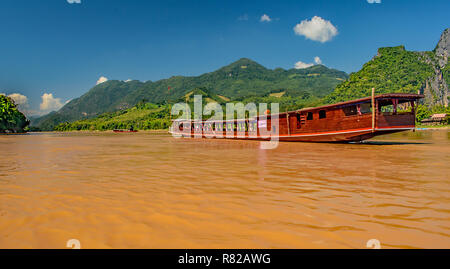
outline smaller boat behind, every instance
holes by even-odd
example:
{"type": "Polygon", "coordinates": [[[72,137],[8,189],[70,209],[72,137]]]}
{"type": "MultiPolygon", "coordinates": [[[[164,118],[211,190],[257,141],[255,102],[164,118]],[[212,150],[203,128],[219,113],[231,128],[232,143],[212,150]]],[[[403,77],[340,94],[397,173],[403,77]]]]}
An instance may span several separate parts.
{"type": "Polygon", "coordinates": [[[136,133],[139,131],[135,130],[122,130],[116,129],[112,131],[115,133],[136,133]]]}

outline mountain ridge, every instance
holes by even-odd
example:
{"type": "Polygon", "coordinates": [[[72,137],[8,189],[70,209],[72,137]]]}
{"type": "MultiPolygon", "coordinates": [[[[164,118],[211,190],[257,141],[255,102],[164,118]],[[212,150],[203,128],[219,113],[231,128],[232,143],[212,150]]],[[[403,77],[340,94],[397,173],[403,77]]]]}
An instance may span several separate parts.
{"type": "Polygon", "coordinates": [[[194,89],[201,87],[208,89],[213,94],[220,95],[229,100],[240,100],[249,96],[264,96],[275,90],[287,90],[291,95],[302,94],[306,91],[315,96],[322,97],[330,93],[341,80],[345,80],[348,76],[345,72],[319,65],[303,69],[287,69],[277,68],[272,70],[248,58],[242,58],[230,64],[213,71],[196,76],[174,76],[156,81],[143,82],[135,80],[127,82],[115,80],[111,80],[97,85],[81,96],[71,101],[58,111],[34,120],[32,124],[46,130],[50,130],[56,125],[62,122],[79,120],[86,118],[92,118],[106,112],[111,112],[132,107],[144,99],[152,103],[162,104],[175,102],[194,89]]]}

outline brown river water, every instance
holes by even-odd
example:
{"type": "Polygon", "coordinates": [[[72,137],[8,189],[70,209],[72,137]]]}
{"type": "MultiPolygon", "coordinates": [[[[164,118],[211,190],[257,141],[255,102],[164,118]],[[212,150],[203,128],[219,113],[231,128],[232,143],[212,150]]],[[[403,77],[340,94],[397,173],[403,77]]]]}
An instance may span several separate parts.
{"type": "Polygon", "coordinates": [[[47,133],[0,137],[0,248],[65,248],[69,239],[79,239],[82,248],[366,248],[367,240],[378,239],[382,248],[450,248],[450,130],[408,132],[372,139],[369,143],[353,144],[280,143],[275,150],[261,150],[260,142],[250,141],[195,139],[175,139],[167,134],[144,133],[130,134],[98,133],[47,133]]]}

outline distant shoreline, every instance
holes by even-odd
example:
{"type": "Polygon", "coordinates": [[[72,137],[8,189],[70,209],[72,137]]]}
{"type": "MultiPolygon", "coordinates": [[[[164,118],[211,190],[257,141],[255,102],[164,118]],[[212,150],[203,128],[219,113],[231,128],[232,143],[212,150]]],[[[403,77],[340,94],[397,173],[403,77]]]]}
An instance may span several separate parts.
{"type": "MultiPolygon", "coordinates": [[[[31,132],[27,132],[30,133],[114,133],[114,131],[112,130],[106,130],[102,131],[98,130],[71,130],[69,131],[49,131],[31,132]]],[[[167,129],[161,129],[159,130],[137,130],[138,132],[136,133],[168,133],[169,130],[167,129]]]]}

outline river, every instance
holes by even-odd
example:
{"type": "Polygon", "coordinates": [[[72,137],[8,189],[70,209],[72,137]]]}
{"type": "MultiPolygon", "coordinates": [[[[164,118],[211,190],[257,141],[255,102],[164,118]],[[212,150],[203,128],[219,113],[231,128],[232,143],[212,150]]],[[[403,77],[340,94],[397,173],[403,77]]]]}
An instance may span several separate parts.
{"type": "Polygon", "coordinates": [[[450,248],[450,130],[406,132],[377,138],[363,144],[280,143],[275,150],[262,150],[258,141],[245,141],[198,139],[176,139],[167,134],[147,133],[126,134],[102,133],[33,133],[25,135],[0,135],[0,248],[66,248],[67,239],[78,239],[82,248],[365,248],[368,240],[377,239],[383,248],[450,248]]]}

